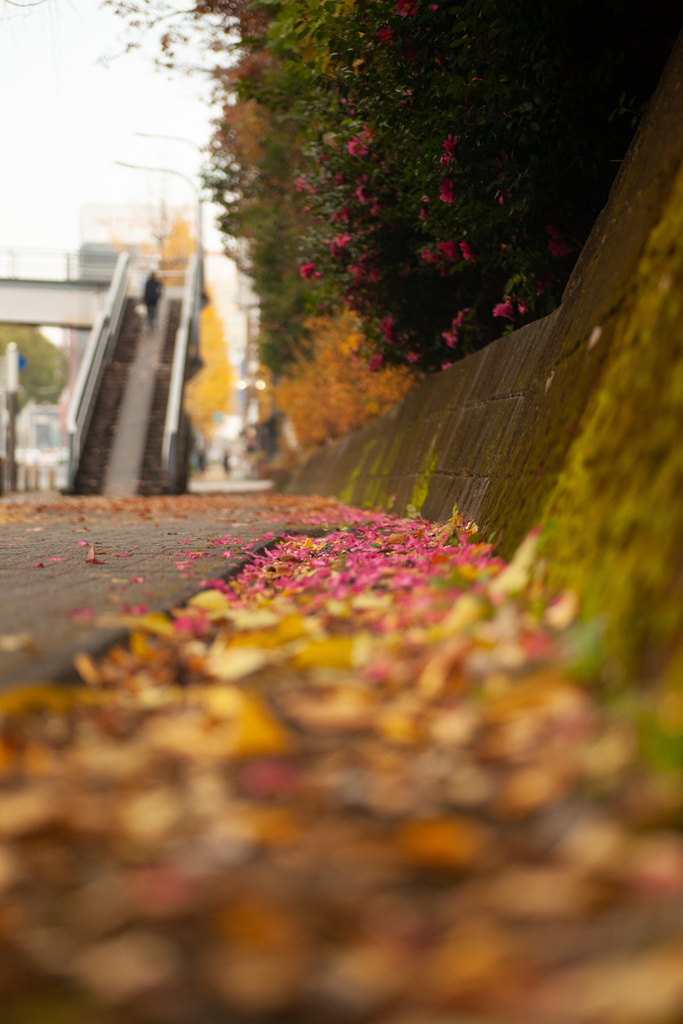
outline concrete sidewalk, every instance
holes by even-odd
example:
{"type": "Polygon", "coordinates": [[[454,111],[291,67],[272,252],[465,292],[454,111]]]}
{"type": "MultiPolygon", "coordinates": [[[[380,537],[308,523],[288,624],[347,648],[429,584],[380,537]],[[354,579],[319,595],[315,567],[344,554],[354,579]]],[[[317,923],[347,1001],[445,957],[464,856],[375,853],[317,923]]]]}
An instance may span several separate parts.
{"type": "Polygon", "coordinates": [[[195,593],[204,579],[223,577],[245,558],[236,545],[221,543],[218,539],[230,534],[257,546],[284,532],[298,532],[301,528],[297,518],[308,499],[289,499],[279,496],[231,495],[114,499],[96,497],[38,498],[20,503],[0,501],[0,689],[22,682],[73,678],[73,655],[79,651],[98,653],[125,634],[123,629],[96,627],[96,620],[145,604],[151,611],[172,607],[195,593]],[[89,544],[94,544],[99,565],[85,562],[89,544]],[[237,553],[231,558],[222,557],[228,551],[237,553]]]}

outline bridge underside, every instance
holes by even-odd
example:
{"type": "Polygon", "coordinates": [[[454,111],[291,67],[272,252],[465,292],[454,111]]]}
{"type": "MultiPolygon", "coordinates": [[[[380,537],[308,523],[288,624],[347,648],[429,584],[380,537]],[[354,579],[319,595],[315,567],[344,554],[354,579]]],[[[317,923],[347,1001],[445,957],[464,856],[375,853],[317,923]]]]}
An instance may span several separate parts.
{"type": "Polygon", "coordinates": [[[110,285],[110,281],[59,281],[0,279],[0,322],[17,324],[57,326],[88,329],[92,327],[99,312],[104,309],[110,285]]]}

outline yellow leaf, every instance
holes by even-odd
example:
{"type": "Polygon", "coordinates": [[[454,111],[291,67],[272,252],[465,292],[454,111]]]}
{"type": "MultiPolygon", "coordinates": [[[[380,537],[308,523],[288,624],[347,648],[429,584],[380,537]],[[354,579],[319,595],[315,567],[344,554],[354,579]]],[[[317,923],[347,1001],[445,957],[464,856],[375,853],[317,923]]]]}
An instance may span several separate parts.
{"type": "Polygon", "coordinates": [[[147,636],[144,632],[138,631],[134,631],[130,634],[129,641],[129,646],[132,653],[138,658],[144,661],[150,660],[154,654],[154,650],[150,647],[147,636]]]}
{"type": "Polygon", "coordinates": [[[215,589],[207,589],[193,596],[188,602],[189,605],[200,608],[208,612],[217,612],[226,611],[229,605],[225,594],[219,590],[215,589]]]}
{"type": "Polygon", "coordinates": [[[269,660],[267,652],[262,648],[227,645],[223,640],[217,639],[210,650],[206,660],[206,667],[210,674],[216,678],[228,681],[232,681],[245,677],[266,665],[269,660]]]}
{"type": "Polygon", "coordinates": [[[32,647],[34,640],[32,634],[27,632],[17,634],[0,636],[0,651],[7,652],[14,652],[32,647]]]}
{"type": "Polygon", "coordinates": [[[189,688],[187,694],[188,700],[192,703],[196,700],[206,711],[211,718],[235,720],[241,712],[243,704],[243,693],[238,687],[231,685],[210,685],[189,688]]]}
{"type": "Polygon", "coordinates": [[[74,666],[85,683],[89,685],[97,685],[100,681],[100,674],[91,656],[83,652],[79,652],[74,656],[73,661],[74,666]]]}
{"type": "Polygon", "coordinates": [[[168,617],[159,612],[152,612],[131,620],[132,625],[140,630],[144,630],[150,633],[161,636],[169,637],[174,635],[174,628],[168,617]]]}
{"type": "Polygon", "coordinates": [[[72,708],[74,701],[73,691],[62,686],[46,684],[36,684],[15,689],[0,695],[0,713],[11,715],[26,714],[34,711],[43,709],[58,713],[64,713],[72,708]]]}
{"type": "Polygon", "coordinates": [[[243,703],[237,722],[237,727],[232,753],[237,757],[251,757],[277,754],[286,752],[290,747],[290,740],[284,729],[267,710],[261,701],[252,694],[242,694],[243,703]]]}
{"type": "MultiPolygon", "coordinates": [[[[456,600],[451,610],[438,626],[437,630],[444,636],[460,632],[464,630],[483,617],[486,607],[483,601],[470,594],[464,594],[456,600]]],[[[460,573],[464,567],[459,567],[460,573]]]]}
{"type": "Polygon", "coordinates": [[[341,669],[347,669],[353,667],[354,641],[352,637],[333,636],[318,640],[310,641],[303,649],[296,654],[292,660],[295,667],[302,669],[321,667],[341,669]]]}
{"type": "Polygon", "coordinates": [[[534,561],[540,533],[539,529],[534,529],[526,537],[517,550],[508,566],[491,581],[488,586],[489,594],[494,599],[516,594],[522,591],[529,581],[534,561]]]}
{"type": "Polygon", "coordinates": [[[288,614],[278,624],[275,632],[278,639],[279,643],[283,644],[291,642],[303,636],[307,635],[308,631],[302,616],[295,614],[288,614]]]}
{"type": "Polygon", "coordinates": [[[376,725],[381,735],[393,742],[405,745],[409,745],[418,742],[420,735],[416,718],[414,711],[404,708],[399,705],[388,709],[379,716],[376,725]]]}
{"type": "Polygon", "coordinates": [[[247,630],[266,629],[277,625],[280,621],[280,617],[272,611],[266,608],[253,610],[235,611],[230,612],[229,617],[238,630],[247,630]]]}

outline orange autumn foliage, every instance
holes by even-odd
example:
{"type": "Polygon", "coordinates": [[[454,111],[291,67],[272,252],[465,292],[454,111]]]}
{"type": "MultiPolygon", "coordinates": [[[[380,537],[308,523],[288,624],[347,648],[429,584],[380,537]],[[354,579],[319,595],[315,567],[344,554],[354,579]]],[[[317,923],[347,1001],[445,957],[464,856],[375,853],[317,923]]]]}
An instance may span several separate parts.
{"type": "Polygon", "coordinates": [[[341,437],[363,426],[401,400],[415,384],[415,377],[407,367],[389,367],[370,373],[364,365],[352,362],[352,355],[362,341],[357,318],[346,311],[336,317],[314,317],[306,323],[312,339],[312,359],[301,359],[276,388],[277,405],[290,419],[299,442],[305,447],[318,445],[326,440],[341,437]]]}
{"type": "Polygon", "coordinates": [[[217,425],[214,419],[214,413],[228,414],[231,410],[233,393],[233,373],[228,358],[226,342],[222,323],[214,306],[210,303],[201,311],[199,345],[201,358],[204,364],[200,372],[189,381],[185,390],[185,407],[192,422],[205,437],[212,437],[217,425]]]}

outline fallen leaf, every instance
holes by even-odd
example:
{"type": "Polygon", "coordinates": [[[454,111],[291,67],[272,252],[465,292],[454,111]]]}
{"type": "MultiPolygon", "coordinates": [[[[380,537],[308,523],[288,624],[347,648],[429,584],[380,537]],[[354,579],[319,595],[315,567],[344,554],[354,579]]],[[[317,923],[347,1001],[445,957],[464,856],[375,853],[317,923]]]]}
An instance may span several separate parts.
{"type": "Polygon", "coordinates": [[[106,562],[97,558],[95,553],[95,549],[94,544],[90,544],[88,551],[86,555],[86,563],[91,564],[106,564],[106,562]]]}
{"type": "Polygon", "coordinates": [[[0,636],[0,651],[9,653],[30,648],[34,642],[33,635],[29,632],[25,632],[18,634],[0,636]]]}

